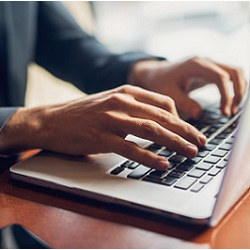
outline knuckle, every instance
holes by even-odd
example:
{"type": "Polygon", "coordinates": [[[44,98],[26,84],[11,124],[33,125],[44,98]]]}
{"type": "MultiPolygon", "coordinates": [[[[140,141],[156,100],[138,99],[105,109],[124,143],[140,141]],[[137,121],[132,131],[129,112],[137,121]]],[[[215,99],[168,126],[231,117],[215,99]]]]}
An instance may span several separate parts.
{"type": "Polygon", "coordinates": [[[168,105],[171,106],[175,106],[175,102],[172,98],[167,96],[166,99],[168,105]]]}
{"type": "Polygon", "coordinates": [[[166,99],[167,107],[168,107],[170,111],[174,111],[176,106],[175,103],[175,102],[172,98],[168,97],[166,97],[166,99]]]}
{"type": "Polygon", "coordinates": [[[222,73],[218,73],[218,80],[219,78],[222,83],[224,82],[228,82],[230,80],[230,76],[229,73],[225,72],[220,72],[222,73]]]}
{"type": "Polygon", "coordinates": [[[113,108],[119,108],[123,103],[124,105],[125,100],[124,96],[122,94],[118,93],[114,93],[112,94],[111,94],[109,98],[108,97],[107,101],[110,107],[111,106],[113,108]]]}
{"type": "Polygon", "coordinates": [[[233,74],[237,76],[243,76],[244,73],[242,68],[240,67],[235,67],[233,71],[233,74]]]}
{"type": "Polygon", "coordinates": [[[179,137],[177,134],[174,134],[172,137],[172,142],[174,147],[175,145],[176,149],[178,147],[182,144],[181,141],[180,135],[179,137]]]}
{"type": "Polygon", "coordinates": [[[194,64],[201,63],[204,59],[202,57],[198,56],[195,56],[191,58],[188,60],[190,63],[196,63],[194,64]]]}
{"type": "Polygon", "coordinates": [[[150,135],[154,134],[157,127],[157,123],[153,121],[149,120],[150,121],[147,121],[140,123],[140,128],[143,134],[146,135],[150,135]]]}
{"type": "Polygon", "coordinates": [[[128,84],[126,84],[122,86],[119,88],[119,90],[122,94],[123,93],[127,94],[132,92],[135,87],[128,84]]]}
{"type": "Polygon", "coordinates": [[[173,115],[170,114],[172,113],[166,112],[159,112],[158,117],[158,118],[160,122],[161,125],[162,123],[163,127],[167,127],[167,125],[169,125],[174,124],[174,120],[173,115]]]}

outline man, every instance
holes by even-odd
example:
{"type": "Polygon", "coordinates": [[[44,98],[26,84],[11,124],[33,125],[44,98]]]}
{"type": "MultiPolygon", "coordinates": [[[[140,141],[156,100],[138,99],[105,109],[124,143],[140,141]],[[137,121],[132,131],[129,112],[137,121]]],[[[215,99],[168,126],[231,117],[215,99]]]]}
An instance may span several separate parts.
{"type": "Polygon", "coordinates": [[[179,118],[177,110],[194,118],[198,118],[202,111],[198,103],[188,97],[188,91],[199,86],[190,85],[190,81],[194,78],[201,78],[207,83],[212,82],[216,84],[221,94],[221,110],[223,114],[228,116],[236,113],[245,91],[245,81],[240,69],[226,65],[222,65],[205,58],[193,58],[184,62],[170,63],[163,58],[150,56],[140,52],[134,52],[117,55],[110,52],[94,38],[88,35],[80,28],[62,5],[57,2],[0,2],[0,9],[0,89],[0,118],[1,122],[0,143],[0,153],[5,154],[10,154],[33,148],[40,148],[75,155],[83,155],[97,153],[114,152],[145,165],[159,169],[166,169],[169,164],[166,159],[152,153],[124,139],[129,133],[153,141],[190,158],[196,155],[199,147],[203,146],[206,142],[206,137],[196,129],[179,118]],[[56,76],[72,83],[80,89],[90,94],[100,92],[68,103],[31,108],[16,108],[24,105],[27,65],[33,61],[45,68],[56,76]],[[231,100],[228,85],[232,80],[235,94],[231,100]]]}

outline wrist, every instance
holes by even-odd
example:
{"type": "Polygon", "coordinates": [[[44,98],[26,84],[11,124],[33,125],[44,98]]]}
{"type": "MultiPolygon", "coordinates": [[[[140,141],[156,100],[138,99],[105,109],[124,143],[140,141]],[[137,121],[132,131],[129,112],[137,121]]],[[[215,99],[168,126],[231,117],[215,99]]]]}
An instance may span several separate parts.
{"type": "Polygon", "coordinates": [[[151,59],[149,60],[139,61],[135,63],[134,64],[132,67],[128,77],[128,82],[131,84],[148,89],[151,89],[149,88],[151,80],[153,79],[156,71],[163,66],[164,66],[169,63],[166,61],[160,61],[151,59]]]}
{"type": "Polygon", "coordinates": [[[19,108],[11,117],[2,130],[0,134],[0,152],[6,154],[16,153],[25,150],[35,148],[40,148],[42,144],[42,139],[44,135],[43,131],[47,131],[44,128],[44,118],[46,113],[45,108],[38,107],[40,108],[19,108]]]}

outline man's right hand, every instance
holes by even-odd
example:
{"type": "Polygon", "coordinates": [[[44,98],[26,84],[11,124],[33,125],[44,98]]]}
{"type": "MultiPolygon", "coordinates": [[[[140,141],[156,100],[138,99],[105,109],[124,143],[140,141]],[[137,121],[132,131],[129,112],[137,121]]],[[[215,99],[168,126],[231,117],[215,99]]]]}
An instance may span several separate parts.
{"type": "Polygon", "coordinates": [[[141,88],[127,85],[118,88],[100,93],[91,95],[74,101],[58,105],[53,105],[35,108],[20,108],[10,119],[0,134],[0,152],[15,152],[33,148],[39,148],[74,155],[86,155],[90,154],[114,152],[135,161],[150,167],[163,170],[167,168],[169,164],[166,159],[138,146],[135,143],[125,140],[126,136],[130,134],[155,142],[189,158],[194,157],[198,151],[198,147],[203,146],[206,142],[206,137],[195,128],[179,118],[173,100],[167,96],[145,90],[141,88]]]}

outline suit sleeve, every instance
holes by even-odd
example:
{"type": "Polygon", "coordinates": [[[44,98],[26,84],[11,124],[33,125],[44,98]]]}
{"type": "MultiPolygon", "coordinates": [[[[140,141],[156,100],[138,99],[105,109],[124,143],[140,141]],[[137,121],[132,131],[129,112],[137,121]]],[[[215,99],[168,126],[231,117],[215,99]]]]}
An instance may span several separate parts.
{"type": "Polygon", "coordinates": [[[36,48],[35,61],[40,65],[45,68],[53,74],[62,79],[70,82],[86,93],[93,93],[116,87],[127,82],[127,75],[133,63],[137,61],[153,57],[159,60],[164,60],[164,58],[151,56],[139,51],[120,54],[116,54],[111,52],[96,39],[83,31],[77,24],[61,3],[60,2],[39,2],[37,44],[36,48]]]}

